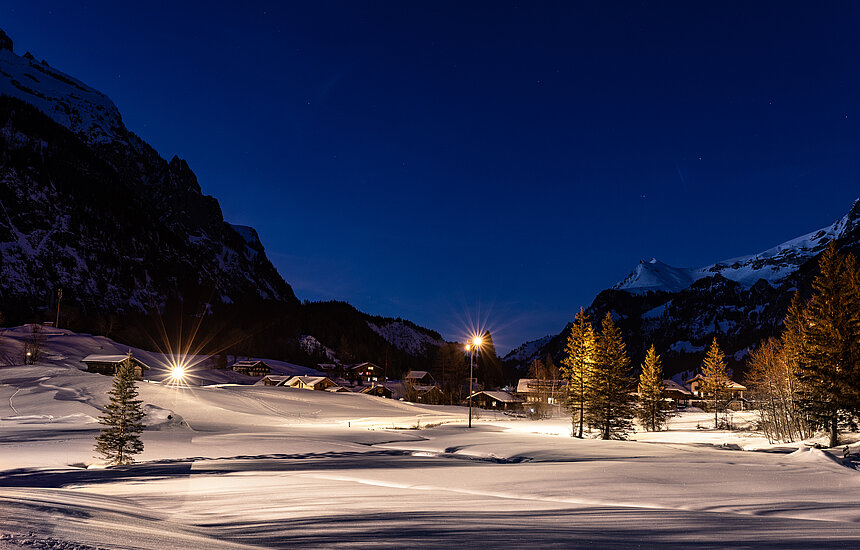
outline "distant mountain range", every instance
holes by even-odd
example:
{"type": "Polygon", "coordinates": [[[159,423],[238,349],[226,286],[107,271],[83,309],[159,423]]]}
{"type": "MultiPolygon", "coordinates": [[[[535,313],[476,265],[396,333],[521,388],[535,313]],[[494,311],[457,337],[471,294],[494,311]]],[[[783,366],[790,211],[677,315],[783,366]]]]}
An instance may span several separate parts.
{"type": "Polygon", "coordinates": [[[438,333],[398,319],[371,317],[343,303],[302,305],[269,260],[255,229],[226,223],[217,199],[204,195],[193,171],[182,158],[163,159],[151,146],[125,127],[118,109],[106,95],[29,54],[15,55],[12,40],[0,29],[0,303],[0,310],[9,324],[54,319],[58,289],[62,289],[61,325],[92,331],[113,331],[134,343],[145,344],[132,327],[146,317],[178,315],[210,317],[233,329],[231,340],[242,340],[246,352],[308,362],[334,358],[392,363],[397,368],[423,367],[443,341],[438,333]],[[330,353],[305,345],[309,336],[330,353]]]}
{"type": "MultiPolygon", "coordinates": [[[[743,370],[743,362],[749,351],[763,339],[779,332],[792,296],[796,291],[807,292],[817,268],[817,259],[828,243],[835,240],[842,250],[860,254],[860,198],[844,216],[829,226],[783,243],[758,254],[734,258],[695,268],[677,268],[654,259],[643,261],[622,281],[598,294],[586,312],[598,323],[607,312],[611,313],[625,333],[629,351],[637,360],[643,356],[645,348],[653,343],[661,354],[670,373],[696,368],[712,338],[716,336],[736,370],[743,370]]],[[[536,358],[550,355],[561,361],[570,325],[560,333],[514,350],[504,359],[523,368],[536,358]]]]}

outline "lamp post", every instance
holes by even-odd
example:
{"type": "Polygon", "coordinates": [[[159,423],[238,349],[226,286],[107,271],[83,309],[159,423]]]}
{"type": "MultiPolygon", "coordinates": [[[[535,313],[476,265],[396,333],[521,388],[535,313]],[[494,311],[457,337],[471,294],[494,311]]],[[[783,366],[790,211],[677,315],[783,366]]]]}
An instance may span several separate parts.
{"type": "Polygon", "coordinates": [[[480,349],[483,343],[483,340],[481,336],[475,336],[470,344],[466,344],[465,349],[466,351],[470,352],[470,365],[469,388],[468,403],[469,409],[468,428],[472,428],[472,404],[473,382],[473,368],[475,355],[476,351],[480,349]]]}

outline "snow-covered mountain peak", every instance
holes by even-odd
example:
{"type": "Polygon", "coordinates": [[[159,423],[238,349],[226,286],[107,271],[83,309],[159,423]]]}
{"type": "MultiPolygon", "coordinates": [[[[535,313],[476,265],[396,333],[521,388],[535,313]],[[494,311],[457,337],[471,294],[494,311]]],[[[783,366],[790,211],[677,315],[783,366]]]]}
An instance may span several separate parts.
{"type": "Polygon", "coordinates": [[[18,56],[12,50],[12,40],[0,30],[0,93],[23,100],[31,104],[60,124],[80,136],[89,144],[104,143],[122,140],[126,131],[120,114],[113,102],[105,95],[76,79],[51,67],[44,61],[38,62],[29,54],[18,56]]]}
{"type": "Polygon", "coordinates": [[[612,287],[616,290],[623,290],[634,293],[653,291],[677,292],[688,287],[695,281],[718,274],[730,280],[737,282],[750,289],[758,280],[763,279],[772,284],[777,283],[796,271],[799,266],[822,251],[831,240],[841,239],[853,234],[860,224],[860,199],[854,201],[850,210],[846,215],[829,226],[785,242],[757,254],[737,257],[696,268],[677,268],[654,259],[647,261],[641,261],[627,277],[612,287]]]}

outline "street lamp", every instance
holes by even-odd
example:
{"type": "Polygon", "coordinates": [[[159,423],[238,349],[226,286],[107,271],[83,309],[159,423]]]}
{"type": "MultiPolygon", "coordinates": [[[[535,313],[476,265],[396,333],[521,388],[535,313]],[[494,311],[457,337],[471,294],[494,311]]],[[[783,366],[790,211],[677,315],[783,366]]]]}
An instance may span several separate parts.
{"type": "Polygon", "coordinates": [[[468,428],[471,428],[472,424],[472,404],[473,382],[473,369],[475,354],[478,350],[480,350],[483,344],[483,338],[480,336],[474,336],[471,343],[465,345],[465,350],[470,353],[470,367],[469,388],[468,403],[469,409],[468,428]]]}

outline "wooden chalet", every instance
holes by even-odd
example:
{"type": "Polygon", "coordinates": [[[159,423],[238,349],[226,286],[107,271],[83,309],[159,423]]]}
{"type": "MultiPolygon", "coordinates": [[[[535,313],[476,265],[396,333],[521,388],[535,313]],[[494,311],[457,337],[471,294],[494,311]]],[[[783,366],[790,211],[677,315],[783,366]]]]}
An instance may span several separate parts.
{"type": "Polygon", "coordinates": [[[303,389],[322,391],[339,386],[329,378],[324,376],[311,376],[306,375],[302,376],[294,376],[287,381],[284,386],[303,389]]]}
{"type": "Polygon", "coordinates": [[[521,410],[524,402],[524,399],[503,391],[496,391],[484,390],[472,394],[471,398],[473,406],[484,409],[501,410],[521,410]]]}
{"type": "Polygon", "coordinates": [[[553,405],[559,404],[564,394],[565,388],[563,380],[522,379],[519,379],[516,392],[525,402],[541,402],[553,405]]]}
{"type": "Polygon", "coordinates": [[[125,361],[131,361],[134,366],[134,375],[135,379],[142,380],[145,369],[150,371],[150,367],[137,358],[133,357],[131,353],[123,355],[105,355],[91,354],[81,360],[87,367],[87,372],[96,373],[111,376],[115,375],[121,363],[125,361]]]}
{"type": "MultiPolygon", "coordinates": [[[[744,410],[746,401],[744,398],[744,393],[748,388],[732,380],[729,380],[726,390],[729,394],[729,408],[744,410]]],[[[695,398],[699,400],[705,400],[709,397],[702,392],[702,385],[705,379],[702,374],[698,374],[685,382],[695,398]]]]}
{"type": "Polygon", "coordinates": [[[287,381],[292,377],[288,375],[266,375],[258,384],[262,383],[262,385],[269,386],[284,386],[287,381]]]}
{"type": "Polygon", "coordinates": [[[383,383],[386,380],[384,368],[369,362],[365,362],[348,367],[347,372],[347,377],[352,383],[367,384],[383,383]]]}
{"type": "Polygon", "coordinates": [[[663,394],[665,398],[673,402],[678,407],[686,407],[690,405],[693,394],[688,388],[681,384],[670,379],[663,380],[664,390],[663,394]]]}
{"type": "Polygon", "coordinates": [[[444,397],[442,390],[436,385],[432,385],[428,386],[414,386],[417,393],[416,401],[420,403],[429,404],[440,404],[444,397]]]}
{"type": "Polygon", "coordinates": [[[387,398],[391,399],[393,394],[392,390],[382,385],[374,385],[362,389],[359,393],[380,397],[387,398]]]}
{"type": "Polygon", "coordinates": [[[270,374],[271,369],[267,364],[260,360],[246,360],[235,362],[232,366],[232,370],[248,376],[257,377],[262,377],[270,374]]]}
{"type": "Polygon", "coordinates": [[[418,371],[412,370],[407,373],[404,381],[415,386],[435,386],[436,382],[432,375],[426,371],[418,371]]]}

